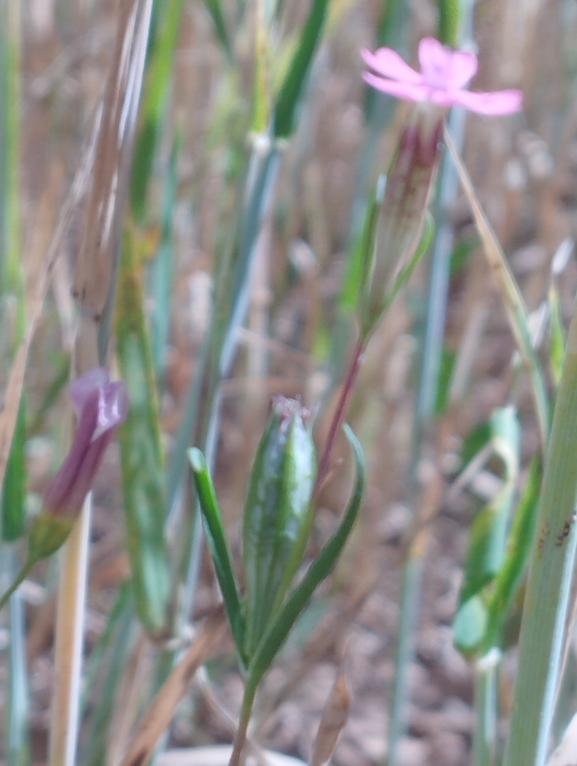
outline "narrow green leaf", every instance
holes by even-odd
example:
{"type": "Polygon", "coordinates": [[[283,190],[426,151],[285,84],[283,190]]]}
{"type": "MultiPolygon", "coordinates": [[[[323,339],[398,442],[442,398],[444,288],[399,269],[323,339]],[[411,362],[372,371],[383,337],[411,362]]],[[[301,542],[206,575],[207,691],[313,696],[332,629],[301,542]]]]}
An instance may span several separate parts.
{"type": "Polygon", "coordinates": [[[221,45],[229,63],[232,65],[234,61],[231,45],[220,0],[204,0],[204,4],[213,21],[217,37],[221,45]]]}
{"type": "Polygon", "coordinates": [[[517,507],[509,535],[505,559],[495,579],[488,606],[489,620],[486,642],[487,650],[497,642],[498,632],[506,617],[516,592],[525,572],[534,538],[537,515],[542,465],[538,456],[532,460],[525,486],[517,507]]]}
{"type": "Polygon", "coordinates": [[[438,39],[445,45],[456,48],[458,44],[461,10],[461,0],[438,0],[439,20],[439,30],[438,39]]]}
{"type": "Polygon", "coordinates": [[[149,338],[145,321],[141,269],[135,257],[133,237],[126,226],[120,264],[116,310],[116,333],[117,351],[121,375],[127,386],[130,404],[127,419],[119,431],[119,436],[128,552],[130,558],[133,589],[137,614],[148,632],[155,636],[162,635],[167,629],[167,611],[170,587],[168,558],[164,536],[165,511],[164,475],[158,407],[154,372],[149,338]]]}
{"type": "Polygon", "coordinates": [[[255,43],[254,81],[253,92],[253,105],[251,130],[255,133],[264,133],[268,127],[270,111],[270,69],[268,35],[268,31],[265,14],[264,0],[256,0],[255,14],[256,18],[255,43]]]}
{"type": "Polygon", "coordinates": [[[509,515],[514,493],[519,466],[520,429],[513,407],[497,409],[491,418],[491,441],[494,454],[499,457],[505,468],[502,487],[493,498],[477,515],[471,527],[468,549],[464,566],[464,576],[459,599],[459,605],[453,627],[455,644],[462,652],[469,653],[481,650],[488,620],[488,612],[484,590],[487,585],[493,581],[503,563],[509,515]]]}
{"type": "Polygon", "coordinates": [[[300,43],[280,91],[273,115],[273,130],[275,139],[288,138],[294,130],[296,112],[303,92],[314,54],[319,43],[326,18],[326,14],[329,0],[314,0],[306,23],[300,38],[300,43]]]}
{"type": "Polygon", "coordinates": [[[245,661],[244,648],[244,622],[237,579],[235,574],[216,495],[204,456],[198,448],[193,448],[187,451],[203,516],[208,543],[213,561],[233,639],[239,656],[244,665],[245,661]]]}
{"type": "Polygon", "coordinates": [[[469,546],[464,567],[464,579],[460,596],[460,604],[464,604],[494,578],[503,562],[505,547],[508,519],[518,472],[520,433],[518,421],[512,407],[497,409],[491,418],[491,441],[494,454],[500,458],[504,469],[503,484],[495,496],[477,515],[471,528],[469,546]]]}
{"type": "Polygon", "coordinates": [[[359,510],[364,489],[366,470],[361,446],[356,437],[347,424],[343,428],[352,448],[357,474],[354,492],[339,526],[309,567],[302,580],[289,595],[269,626],[250,664],[247,685],[254,689],[270,666],[300,614],[306,607],[316,588],[329,574],[338,559],[351,532],[359,510]]]}
{"type": "Polygon", "coordinates": [[[0,521],[1,539],[6,542],[12,542],[24,535],[26,518],[25,508],[26,472],[26,457],[25,453],[26,441],[26,413],[24,394],[21,399],[14,432],[5,471],[2,493],[1,507],[2,517],[0,521]]]}

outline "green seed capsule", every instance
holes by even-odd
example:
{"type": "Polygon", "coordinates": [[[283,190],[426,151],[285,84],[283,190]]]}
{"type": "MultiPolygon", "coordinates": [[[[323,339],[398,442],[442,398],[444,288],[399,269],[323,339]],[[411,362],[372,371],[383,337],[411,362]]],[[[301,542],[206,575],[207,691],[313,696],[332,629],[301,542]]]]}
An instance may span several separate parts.
{"type": "Polygon", "coordinates": [[[305,425],[309,413],[297,401],[279,397],[273,401],[272,416],[260,443],[251,474],[243,522],[243,558],[246,586],[244,605],[246,632],[246,653],[249,658],[256,648],[271,617],[279,607],[302,559],[308,538],[312,519],[311,497],[316,473],[316,460],[312,437],[305,425]]]}

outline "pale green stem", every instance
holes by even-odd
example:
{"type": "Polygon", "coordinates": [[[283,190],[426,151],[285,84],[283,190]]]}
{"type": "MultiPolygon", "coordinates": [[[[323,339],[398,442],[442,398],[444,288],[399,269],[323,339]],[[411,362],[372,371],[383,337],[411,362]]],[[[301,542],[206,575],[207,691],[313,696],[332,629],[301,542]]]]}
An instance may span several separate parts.
{"type": "Polygon", "coordinates": [[[497,709],[497,678],[499,655],[499,650],[493,648],[483,657],[477,660],[475,682],[475,726],[472,751],[472,766],[494,766],[496,757],[497,709]]]}
{"type": "Polygon", "coordinates": [[[230,759],[229,766],[239,766],[246,741],[247,733],[255,697],[256,691],[256,687],[249,678],[246,685],[239,718],[239,723],[237,729],[230,759]]]}

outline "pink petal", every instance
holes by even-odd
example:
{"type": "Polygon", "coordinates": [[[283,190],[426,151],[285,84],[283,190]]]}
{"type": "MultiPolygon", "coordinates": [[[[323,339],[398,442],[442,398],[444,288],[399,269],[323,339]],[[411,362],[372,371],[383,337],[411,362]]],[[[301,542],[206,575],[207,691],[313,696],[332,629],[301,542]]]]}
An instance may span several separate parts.
{"type": "Polygon", "coordinates": [[[420,41],[418,51],[418,56],[423,76],[427,85],[441,89],[448,87],[451,74],[453,52],[444,46],[437,40],[427,36],[420,41]]]}
{"type": "Polygon", "coordinates": [[[408,65],[397,52],[390,48],[385,47],[381,47],[373,53],[366,49],[361,49],[361,54],[366,64],[372,69],[380,75],[401,82],[419,84],[423,82],[423,76],[408,65]]]}
{"type": "Polygon", "coordinates": [[[419,102],[426,100],[430,97],[430,88],[422,84],[412,84],[385,79],[368,72],[363,72],[363,79],[371,86],[390,95],[400,98],[419,102]]]}
{"type": "Polygon", "coordinates": [[[98,404],[98,414],[97,425],[92,440],[96,440],[103,433],[110,429],[118,426],[125,420],[128,412],[128,395],[125,384],[121,381],[115,381],[102,387],[99,397],[98,404]]]}
{"type": "Polygon", "coordinates": [[[520,90],[511,89],[486,93],[478,93],[466,91],[456,91],[449,96],[453,105],[461,105],[474,112],[486,115],[503,115],[513,113],[519,111],[522,107],[523,95],[520,90]]]}
{"type": "Polygon", "coordinates": [[[109,373],[105,368],[99,367],[95,367],[71,382],[69,388],[69,395],[75,408],[78,417],[80,418],[83,409],[88,400],[100,389],[110,382],[109,373]]]}
{"type": "Polygon", "coordinates": [[[456,51],[452,53],[449,75],[447,84],[449,88],[460,88],[467,84],[477,72],[478,64],[477,57],[472,53],[465,51],[456,51]]]}

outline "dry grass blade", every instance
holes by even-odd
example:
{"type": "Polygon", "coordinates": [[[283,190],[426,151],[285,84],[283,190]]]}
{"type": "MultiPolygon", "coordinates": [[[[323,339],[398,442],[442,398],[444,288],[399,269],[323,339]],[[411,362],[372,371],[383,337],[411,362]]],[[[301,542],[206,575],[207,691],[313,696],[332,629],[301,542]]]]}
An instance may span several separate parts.
{"type": "Polygon", "coordinates": [[[162,687],[143,720],[122,762],[121,766],[142,766],[151,755],[159,738],[169,725],[177,705],[185,693],[197,669],[213,652],[218,641],[224,632],[226,624],[223,611],[219,610],[207,619],[197,637],[162,687]]]}
{"type": "Polygon", "coordinates": [[[508,265],[503,252],[495,234],[478,201],[471,180],[447,129],[444,130],[445,141],[458,172],[460,182],[470,204],[476,226],[505,307],[512,330],[522,357],[530,371],[543,452],[547,444],[549,431],[549,408],[543,375],[533,347],[528,324],[528,313],[521,293],[508,265]]]}
{"type": "Polygon", "coordinates": [[[350,700],[343,663],[341,665],[330,695],[325,706],[313,746],[313,750],[309,766],[321,766],[329,761],[348,716],[350,700]]]}
{"type": "Polygon", "coordinates": [[[90,492],[84,503],[83,511],[63,549],[62,569],[70,576],[60,578],[58,600],[55,655],[58,659],[51,708],[50,749],[49,762],[50,766],[72,766],[75,762],[75,755],[79,722],[80,682],[80,671],[82,663],[83,618],[86,601],[86,579],[84,575],[87,566],[92,497],[90,492]]]}
{"type": "Polygon", "coordinates": [[[152,0],[125,0],[120,5],[118,29],[112,65],[103,101],[101,126],[98,142],[94,176],[86,216],[83,242],[74,277],[73,293],[80,301],[84,309],[96,320],[100,319],[106,302],[114,266],[117,233],[127,186],[127,180],[145,61],[152,6],[152,0]]]}

